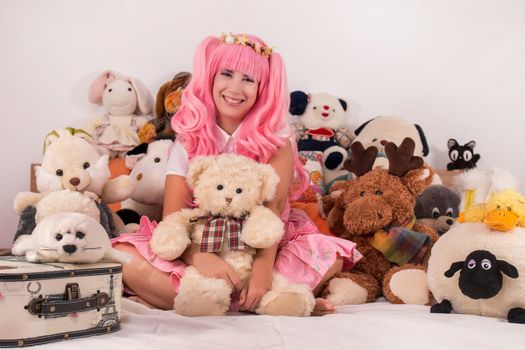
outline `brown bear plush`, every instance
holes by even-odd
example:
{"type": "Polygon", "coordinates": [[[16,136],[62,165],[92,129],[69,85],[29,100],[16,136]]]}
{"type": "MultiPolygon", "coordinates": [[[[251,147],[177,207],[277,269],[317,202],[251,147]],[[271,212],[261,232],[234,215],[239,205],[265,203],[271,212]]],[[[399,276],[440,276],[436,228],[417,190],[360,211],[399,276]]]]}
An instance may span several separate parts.
{"type": "Polygon", "coordinates": [[[187,72],[180,72],[170,81],[162,85],[157,93],[155,109],[156,118],[151,120],[142,127],[138,134],[139,135],[140,143],[150,143],[159,139],[175,139],[175,134],[171,127],[171,117],[179,110],[181,103],[181,97],[184,89],[188,84],[191,78],[191,74],[187,72]]]}
{"type": "Polygon", "coordinates": [[[373,301],[382,293],[391,303],[430,304],[432,297],[428,289],[426,279],[426,266],[432,245],[438,238],[437,233],[431,229],[415,222],[414,211],[416,195],[424,190],[431,183],[433,171],[425,166],[422,158],[413,156],[415,142],[407,137],[398,148],[394,143],[388,143],[385,147],[385,152],[389,162],[389,169],[377,168],[371,171],[378,149],[372,146],[365,150],[359,142],[352,144],[352,159],[346,162],[345,167],[357,176],[357,179],[338,183],[331,190],[330,194],[323,197],[323,207],[331,230],[339,236],[355,242],[358,250],[365,256],[351,272],[338,274],[326,284],[325,294],[335,305],[363,303],[373,301]],[[331,291],[338,289],[347,291],[334,296],[331,291]]]}

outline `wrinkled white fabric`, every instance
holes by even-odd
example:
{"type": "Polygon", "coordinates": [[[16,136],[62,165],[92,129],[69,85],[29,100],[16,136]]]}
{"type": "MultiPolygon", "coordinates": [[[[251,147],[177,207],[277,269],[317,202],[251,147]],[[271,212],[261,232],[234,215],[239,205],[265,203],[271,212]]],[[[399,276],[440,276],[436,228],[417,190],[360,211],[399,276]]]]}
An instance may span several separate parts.
{"type": "Polygon", "coordinates": [[[190,318],[177,315],[169,311],[151,310],[142,305],[123,298],[122,303],[122,330],[112,334],[49,344],[39,348],[84,350],[121,349],[185,349],[189,350],[204,349],[309,349],[331,350],[336,349],[371,349],[438,350],[469,349],[482,350],[525,349],[525,325],[509,324],[506,320],[466,315],[448,314],[431,314],[427,306],[405,305],[393,305],[384,301],[369,304],[339,307],[337,314],[320,317],[298,318],[235,314],[222,317],[210,317],[190,318]]]}

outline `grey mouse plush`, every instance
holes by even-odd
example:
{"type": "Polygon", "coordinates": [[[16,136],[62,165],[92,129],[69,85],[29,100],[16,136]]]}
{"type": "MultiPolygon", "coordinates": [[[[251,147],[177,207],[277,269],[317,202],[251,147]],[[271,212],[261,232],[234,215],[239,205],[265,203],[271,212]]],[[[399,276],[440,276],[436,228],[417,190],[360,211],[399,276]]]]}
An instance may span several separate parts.
{"type": "Polygon", "coordinates": [[[461,199],[458,193],[443,185],[432,185],[416,197],[415,214],[416,218],[423,224],[432,228],[440,235],[445,234],[454,223],[459,215],[459,207],[461,199]]]}

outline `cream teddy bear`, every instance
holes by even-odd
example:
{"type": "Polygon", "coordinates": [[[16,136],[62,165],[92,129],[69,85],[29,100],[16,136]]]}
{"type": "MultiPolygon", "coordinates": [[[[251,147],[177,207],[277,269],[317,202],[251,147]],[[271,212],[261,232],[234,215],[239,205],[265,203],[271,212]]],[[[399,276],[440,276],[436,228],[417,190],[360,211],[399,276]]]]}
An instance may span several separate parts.
{"type": "MultiPolygon", "coordinates": [[[[273,199],[279,179],[272,167],[238,155],[224,154],[219,156],[197,157],[191,162],[186,180],[192,190],[198,208],[186,209],[168,215],[155,229],[150,244],[152,250],[161,258],[171,260],[179,258],[191,242],[199,244],[202,252],[215,252],[233,267],[243,284],[249,279],[256,249],[264,249],[280,241],[284,233],[284,225],[280,218],[262,204],[273,199]]],[[[189,316],[224,315],[229,307],[232,288],[225,280],[202,276],[195,268],[190,266],[186,269],[180,285],[179,292],[174,301],[174,310],[179,314],[189,316]]],[[[315,302],[313,295],[306,285],[291,284],[284,276],[274,272],[272,288],[263,298],[255,312],[259,314],[301,316],[308,316],[312,312],[315,302]]]]}

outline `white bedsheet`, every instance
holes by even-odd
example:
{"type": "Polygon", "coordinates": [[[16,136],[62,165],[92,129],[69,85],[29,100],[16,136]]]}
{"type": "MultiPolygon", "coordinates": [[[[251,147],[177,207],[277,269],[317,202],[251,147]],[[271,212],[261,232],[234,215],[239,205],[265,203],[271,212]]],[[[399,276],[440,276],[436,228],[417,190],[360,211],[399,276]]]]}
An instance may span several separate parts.
{"type": "Polygon", "coordinates": [[[433,349],[446,350],[459,349],[480,350],[525,349],[525,325],[509,324],[506,320],[455,314],[430,314],[428,307],[409,305],[392,305],[386,302],[340,307],[337,314],[320,317],[301,318],[261,316],[241,314],[217,317],[186,318],[167,311],[151,310],[140,304],[123,299],[122,330],[112,334],[49,344],[40,348],[85,350],[120,349],[159,349],[182,350],[207,349],[316,349],[324,350],[341,349],[349,350],[380,349],[426,350],[433,349]]]}

